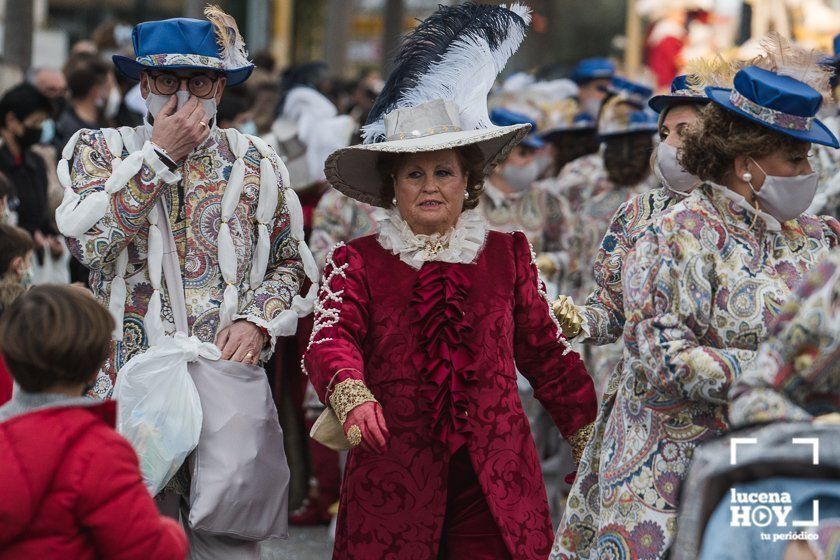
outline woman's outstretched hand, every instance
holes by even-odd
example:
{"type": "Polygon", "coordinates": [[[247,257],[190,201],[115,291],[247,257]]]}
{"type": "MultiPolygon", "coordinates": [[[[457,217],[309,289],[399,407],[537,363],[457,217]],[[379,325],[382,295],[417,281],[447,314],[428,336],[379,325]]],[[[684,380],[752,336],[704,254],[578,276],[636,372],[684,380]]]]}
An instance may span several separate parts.
{"type": "Polygon", "coordinates": [[[390,435],[382,411],[381,405],[377,402],[369,401],[354,408],[349,412],[343,426],[345,433],[352,443],[352,439],[350,432],[352,426],[357,426],[361,435],[361,441],[359,445],[368,452],[380,454],[385,451],[390,435]]]}

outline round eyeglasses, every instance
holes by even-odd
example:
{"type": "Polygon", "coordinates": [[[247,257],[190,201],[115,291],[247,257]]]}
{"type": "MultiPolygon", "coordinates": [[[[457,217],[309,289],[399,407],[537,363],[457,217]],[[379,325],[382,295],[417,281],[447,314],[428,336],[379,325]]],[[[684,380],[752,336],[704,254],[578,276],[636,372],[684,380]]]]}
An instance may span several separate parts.
{"type": "Polygon", "coordinates": [[[193,95],[200,98],[210,98],[214,92],[214,87],[219,78],[204,74],[199,74],[188,77],[180,77],[176,75],[167,73],[162,73],[152,76],[153,83],[158,92],[163,95],[173,95],[179,90],[183,82],[187,82],[187,90],[193,95]]]}

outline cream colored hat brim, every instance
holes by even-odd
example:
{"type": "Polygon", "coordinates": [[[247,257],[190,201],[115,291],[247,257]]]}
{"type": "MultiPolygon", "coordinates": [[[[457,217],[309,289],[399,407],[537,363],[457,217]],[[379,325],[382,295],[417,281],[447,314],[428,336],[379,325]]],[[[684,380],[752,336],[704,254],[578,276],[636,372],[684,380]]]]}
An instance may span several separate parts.
{"type": "Polygon", "coordinates": [[[477,144],[484,156],[484,171],[487,175],[528,133],[531,128],[529,124],[518,124],[510,126],[435,134],[424,137],[356,145],[337,150],[328,157],[325,164],[325,173],[327,181],[335,188],[344,194],[359,201],[375,206],[386,207],[390,201],[383,200],[383,185],[376,165],[381,153],[417,153],[437,151],[477,144]]]}

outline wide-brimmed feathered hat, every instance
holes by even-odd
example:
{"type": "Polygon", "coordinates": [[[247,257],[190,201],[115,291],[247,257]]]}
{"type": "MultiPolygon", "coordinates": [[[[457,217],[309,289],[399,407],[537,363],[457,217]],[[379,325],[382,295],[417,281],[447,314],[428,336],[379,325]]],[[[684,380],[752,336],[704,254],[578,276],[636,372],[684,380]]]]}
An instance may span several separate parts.
{"type": "Polygon", "coordinates": [[[118,72],[131,79],[139,80],[141,71],[155,69],[177,70],[182,69],[209,70],[222,73],[227,77],[227,86],[234,86],[244,82],[250,75],[255,66],[249,61],[244,41],[233,18],[215,6],[209,6],[203,11],[208,20],[180,18],[140,23],[132,30],[132,41],[136,58],[114,55],[112,59],[118,72]]]}
{"type": "Polygon", "coordinates": [[[530,20],[529,9],[517,3],[511,6],[490,6],[467,3],[456,6],[442,6],[431,16],[419,24],[403,42],[395,60],[394,68],[372,109],[363,130],[364,143],[339,150],[330,155],[325,164],[326,178],[333,187],[350,197],[372,205],[385,207],[391,203],[384,195],[384,186],[376,165],[382,153],[420,153],[476,145],[483,155],[485,173],[489,173],[529,131],[531,125],[494,126],[488,114],[487,96],[500,72],[521,43],[530,20]]]}

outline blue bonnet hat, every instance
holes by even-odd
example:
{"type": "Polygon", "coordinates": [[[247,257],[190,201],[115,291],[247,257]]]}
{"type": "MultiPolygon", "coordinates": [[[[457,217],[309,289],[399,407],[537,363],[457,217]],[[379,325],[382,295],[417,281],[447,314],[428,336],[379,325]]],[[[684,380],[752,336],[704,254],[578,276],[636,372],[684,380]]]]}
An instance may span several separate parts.
{"type": "Polygon", "coordinates": [[[599,137],[607,137],[642,132],[654,132],[658,130],[657,115],[646,106],[647,102],[653,90],[646,86],[620,77],[615,77],[609,89],[610,97],[603,103],[597,123],[599,137]]]}
{"type": "Polygon", "coordinates": [[[654,91],[649,87],[640,83],[634,82],[621,76],[617,76],[612,79],[610,86],[606,89],[610,95],[618,95],[629,101],[633,102],[641,106],[647,103],[654,91]]]}
{"type": "Polygon", "coordinates": [[[829,146],[835,148],[840,147],[835,136],[816,116],[822,103],[823,97],[821,93],[807,84],[792,77],[754,66],[747,66],[739,71],[735,76],[733,89],[707,87],[705,91],[710,100],[728,111],[785,135],[804,141],[829,146]]]}

